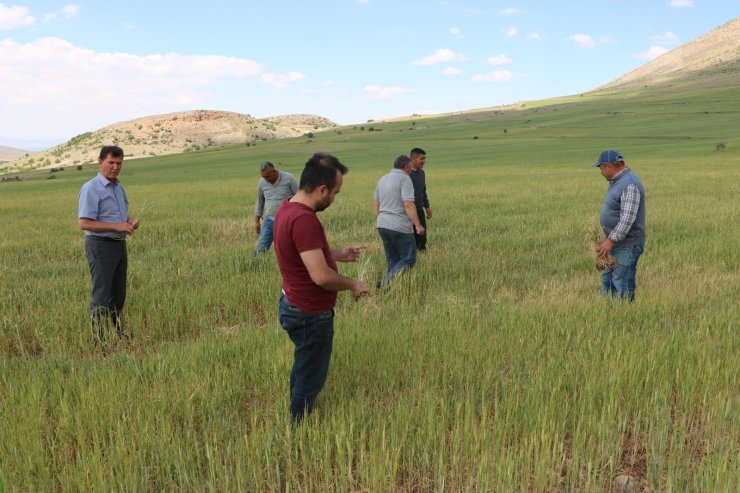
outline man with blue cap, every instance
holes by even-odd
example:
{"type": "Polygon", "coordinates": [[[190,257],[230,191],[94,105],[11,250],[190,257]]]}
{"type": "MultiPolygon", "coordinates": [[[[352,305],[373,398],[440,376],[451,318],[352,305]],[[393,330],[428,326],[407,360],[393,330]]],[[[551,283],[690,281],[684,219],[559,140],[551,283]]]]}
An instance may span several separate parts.
{"type": "Polygon", "coordinates": [[[643,251],[646,237],[645,196],[643,185],[640,179],[630,168],[625,166],[625,160],[617,150],[605,150],[592,166],[600,169],[602,176],[610,183],[601,209],[600,221],[604,234],[597,251],[599,259],[611,254],[616,262],[602,271],[602,294],[634,301],[637,263],[643,251]]]}

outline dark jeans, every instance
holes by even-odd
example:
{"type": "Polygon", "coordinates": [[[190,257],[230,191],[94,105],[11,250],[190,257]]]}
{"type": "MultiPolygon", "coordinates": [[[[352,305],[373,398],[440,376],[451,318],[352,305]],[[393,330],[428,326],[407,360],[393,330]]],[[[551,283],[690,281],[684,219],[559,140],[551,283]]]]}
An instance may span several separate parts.
{"type": "Polygon", "coordinates": [[[323,387],[327,378],[332,350],[334,314],[333,310],[317,314],[309,314],[302,312],[295,307],[282,295],[279,302],[279,320],[282,327],[288,334],[295,346],[294,361],[290,377],[290,412],[292,421],[300,422],[306,413],[311,414],[317,396],[323,387]]]}
{"type": "Polygon", "coordinates": [[[387,272],[380,284],[385,284],[401,272],[414,266],[416,261],[416,251],[414,239],[412,233],[402,233],[397,231],[384,228],[377,228],[379,234],[383,243],[387,262],[387,272]]]}
{"type": "Polygon", "coordinates": [[[92,281],[92,293],[90,305],[91,320],[94,333],[101,340],[114,327],[119,335],[123,335],[120,318],[124,306],[126,295],[127,271],[127,256],[126,241],[109,240],[87,236],[85,242],[86,253],[92,281]]]}
{"type": "MultiPolygon", "coordinates": [[[[427,238],[427,234],[422,235],[418,235],[414,228],[414,237],[416,245],[417,250],[426,250],[427,238]]],[[[421,225],[426,229],[427,225],[425,211],[423,208],[417,208],[417,214],[421,225]]]]}

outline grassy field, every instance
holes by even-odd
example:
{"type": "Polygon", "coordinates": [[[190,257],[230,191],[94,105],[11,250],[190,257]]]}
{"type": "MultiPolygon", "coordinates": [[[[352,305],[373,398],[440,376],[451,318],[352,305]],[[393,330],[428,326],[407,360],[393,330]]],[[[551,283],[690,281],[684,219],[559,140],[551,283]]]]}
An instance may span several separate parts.
{"type": "Polygon", "coordinates": [[[297,139],[221,148],[125,163],[122,175],[134,215],[142,211],[142,228],[129,240],[129,294],[124,317],[134,339],[98,350],[88,329],[89,275],[76,219],[78,189],[96,170],[66,170],[0,186],[0,491],[453,491],[615,491],[615,477],[630,475],[637,491],[734,491],[740,481],[740,345],[739,340],[740,88],[676,92],[669,89],[659,93],[634,92],[527,103],[517,110],[467,113],[386,123],[370,122],[297,139]],[[291,430],[288,412],[288,379],[293,347],[276,320],[280,278],[272,255],[255,265],[250,256],[256,243],[252,217],[259,162],[268,159],[297,176],[309,155],[319,149],[334,153],[351,168],[335,204],[320,215],[333,246],[360,242],[368,246],[363,265],[340,264],[341,272],[375,282],[385,269],[381,243],[373,227],[372,196],[376,180],[389,169],[395,156],[417,146],[427,149],[427,180],[434,216],[429,222],[429,250],[389,293],[355,303],[344,293],[338,299],[334,354],[328,382],[307,425],[291,430]],[[633,306],[602,299],[585,235],[586,226],[596,219],[607,184],[590,165],[604,148],[618,148],[646,184],[649,239],[638,270],[637,299],[633,306]]]}

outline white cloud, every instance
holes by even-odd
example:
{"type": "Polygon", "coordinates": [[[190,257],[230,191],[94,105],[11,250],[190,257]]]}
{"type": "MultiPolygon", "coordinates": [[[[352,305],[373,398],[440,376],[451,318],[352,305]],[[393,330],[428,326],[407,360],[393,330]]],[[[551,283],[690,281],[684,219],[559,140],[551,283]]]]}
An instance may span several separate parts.
{"type": "Polygon", "coordinates": [[[331,86],[335,83],[334,82],[333,80],[325,80],[321,82],[321,85],[326,87],[331,86]]]}
{"type": "Polygon", "coordinates": [[[430,65],[444,62],[463,61],[468,58],[463,55],[457,54],[451,50],[446,48],[442,48],[437,50],[434,54],[426,56],[419,60],[412,61],[411,63],[415,65],[430,65]]]}
{"type": "Polygon", "coordinates": [[[24,44],[8,39],[0,40],[0,92],[4,117],[15,126],[9,127],[0,121],[0,134],[21,133],[38,134],[41,129],[49,134],[63,135],[83,129],[98,128],[110,122],[139,117],[143,114],[161,113],[190,109],[194,106],[207,106],[220,83],[259,77],[264,71],[263,65],[251,60],[222,56],[188,56],[175,53],[142,56],[124,53],[98,52],[76,46],[63,39],[48,37],[24,44]],[[13,115],[39,115],[32,121],[25,116],[13,115]],[[44,125],[39,124],[39,119],[45,119],[44,125]]]}
{"type": "Polygon", "coordinates": [[[516,8],[510,7],[509,8],[505,8],[500,11],[501,14],[508,15],[512,15],[520,12],[520,10],[516,8]]]}
{"type": "Polygon", "coordinates": [[[261,81],[266,84],[275,88],[281,88],[279,89],[288,88],[294,82],[302,80],[306,78],[305,74],[298,72],[290,72],[286,74],[282,74],[266,73],[261,76],[261,81]]]}
{"type": "Polygon", "coordinates": [[[499,65],[511,63],[512,60],[506,54],[502,54],[497,56],[488,58],[487,61],[489,65],[499,65]]]}
{"type": "Polygon", "coordinates": [[[470,78],[475,82],[505,82],[510,80],[513,78],[513,74],[508,70],[502,70],[500,71],[496,71],[490,72],[486,74],[477,74],[470,78]]]}
{"type": "Polygon", "coordinates": [[[664,34],[651,36],[651,39],[657,42],[670,45],[676,44],[678,41],[678,37],[674,34],[669,31],[664,34]]]}
{"type": "Polygon", "coordinates": [[[667,3],[668,6],[676,8],[688,8],[693,7],[693,0],[669,0],[667,3]]]}
{"type": "Polygon", "coordinates": [[[518,35],[518,29],[514,26],[512,26],[507,29],[507,33],[506,33],[508,37],[514,37],[518,35]]]}
{"type": "Polygon", "coordinates": [[[478,16],[485,14],[485,11],[478,9],[467,8],[463,11],[465,11],[465,13],[473,15],[478,16]]]}
{"type": "Polygon", "coordinates": [[[19,6],[6,6],[0,3],[0,30],[11,30],[32,25],[36,23],[36,18],[31,15],[28,8],[19,6]]]}
{"type": "Polygon", "coordinates": [[[539,32],[532,32],[528,34],[528,39],[538,41],[542,39],[542,37],[539,32]]]}
{"type": "Polygon", "coordinates": [[[669,51],[667,48],[659,46],[651,46],[648,50],[638,53],[635,58],[643,60],[652,60],[669,51]]]}
{"type": "Polygon", "coordinates": [[[617,43],[617,42],[614,38],[607,36],[600,36],[599,41],[599,43],[612,45],[617,43]]]}
{"type": "Polygon", "coordinates": [[[48,13],[44,15],[43,20],[44,23],[48,23],[55,19],[58,16],[54,13],[48,13]]]}
{"type": "Polygon", "coordinates": [[[456,27],[452,27],[449,29],[449,33],[453,35],[459,35],[460,33],[460,29],[456,27]]]}
{"type": "Polygon", "coordinates": [[[575,34],[570,36],[570,39],[578,45],[579,47],[589,49],[594,48],[596,44],[590,35],[582,34],[575,34]]]}
{"type": "Polygon", "coordinates": [[[462,70],[458,68],[454,67],[446,67],[441,73],[448,76],[451,75],[458,75],[462,73],[462,70]]]}
{"type": "Polygon", "coordinates": [[[374,99],[387,99],[395,95],[403,93],[413,92],[413,89],[401,86],[383,87],[376,85],[366,85],[364,89],[365,92],[368,97],[374,99]]]}
{"type": "Polygon", "coordinates": [[[76,17],[79,13],[81,8],[79,5],[70,4],[63,7],[62,12],[64,17],[69,19],[70,18],[76,17]]]}

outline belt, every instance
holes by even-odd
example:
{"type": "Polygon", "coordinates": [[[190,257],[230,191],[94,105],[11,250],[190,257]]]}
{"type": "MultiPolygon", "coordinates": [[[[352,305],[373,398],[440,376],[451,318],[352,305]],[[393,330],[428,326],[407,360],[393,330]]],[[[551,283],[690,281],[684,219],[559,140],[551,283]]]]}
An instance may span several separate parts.
{"type": "Polygon", "coordinates": [[[125,238],[117,238],[119,239],[109,237],[90,235],[86,236],[92,240],[96,240],[108,242],[120,242],[125,241],[125,238]]]}

